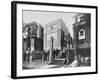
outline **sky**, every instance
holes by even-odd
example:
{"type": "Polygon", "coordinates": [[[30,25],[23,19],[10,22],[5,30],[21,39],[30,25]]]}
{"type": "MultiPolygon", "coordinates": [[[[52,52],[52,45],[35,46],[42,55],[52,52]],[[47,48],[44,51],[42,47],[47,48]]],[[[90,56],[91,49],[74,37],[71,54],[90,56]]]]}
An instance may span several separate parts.
{"type": "Polygon", "coordinates": [[[58,19],[62,19],[66,25],[71,34],[72,38],[73,36],[73,30],[74,18],[73,18],[77,13],[63,12],[55,12],[47,11],[49,12],[45,11],[33,11],[29,10],[31,11],[27,10],[24,10],[23,13],[23,22],[27,24],[27,23],[31,23],[31,22],[35,21],[40,24],[44,26],[46,24],[58,19]]]}

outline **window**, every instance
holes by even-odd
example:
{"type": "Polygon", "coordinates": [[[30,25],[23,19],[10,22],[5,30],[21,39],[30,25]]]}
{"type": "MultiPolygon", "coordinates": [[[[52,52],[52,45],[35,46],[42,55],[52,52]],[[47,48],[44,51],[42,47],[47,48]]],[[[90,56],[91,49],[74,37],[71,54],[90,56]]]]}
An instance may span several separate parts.
{"type": "Polygon", "coordinates": [[[83,36],[84,35],[84,31],[80,31],[80,36],[83,36]]]}
{"type": "Polygon", "coordinates": [[[80,21],[83,21],[85,19],[82,17],[81,16],[80,21]]]}
{"type": "Polygon", "coordinates": [[[80,17],[78,17],[77,20],[77,22],[80,22],[80,17]]]}
{"type": "Polygon", "coordinates": [[[84,29],[80,29],[79,32],[79,39],[85,39],[85,30],[84,29]]]}

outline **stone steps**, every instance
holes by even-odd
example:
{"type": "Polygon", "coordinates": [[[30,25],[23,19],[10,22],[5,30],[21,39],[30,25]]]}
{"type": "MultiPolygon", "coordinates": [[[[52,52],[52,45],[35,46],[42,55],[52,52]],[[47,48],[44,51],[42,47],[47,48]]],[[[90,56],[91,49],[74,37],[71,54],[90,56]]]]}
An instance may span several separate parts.
{"type": "Polygon", "coordinates": [[[66,59],[60,59],[58,58],[54,60],[51,64],[56,65],[63,65],[65,60],[66,59]]]}

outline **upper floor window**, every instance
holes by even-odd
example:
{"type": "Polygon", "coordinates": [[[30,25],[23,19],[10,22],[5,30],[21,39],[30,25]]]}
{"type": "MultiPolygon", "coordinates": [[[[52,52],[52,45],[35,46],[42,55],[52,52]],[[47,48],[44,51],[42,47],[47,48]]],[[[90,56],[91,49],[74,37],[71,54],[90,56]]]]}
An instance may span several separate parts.
{"type": "Polygon", "coordinates": [[[84,29],[80,29],[79,32],[79,39],[85,39],[85,30],[84,29]]]}
{"type": "Polygon", "coordinates": [[[80,31],[80,36],[83,36],[84,35],[84,31],[82,31],[84,30],[80,31]]]}
{"type": "Polygon", "coordinates": [[[80,17],[78,17],[77,20],[77,22],[80,22],[80,17]]]}

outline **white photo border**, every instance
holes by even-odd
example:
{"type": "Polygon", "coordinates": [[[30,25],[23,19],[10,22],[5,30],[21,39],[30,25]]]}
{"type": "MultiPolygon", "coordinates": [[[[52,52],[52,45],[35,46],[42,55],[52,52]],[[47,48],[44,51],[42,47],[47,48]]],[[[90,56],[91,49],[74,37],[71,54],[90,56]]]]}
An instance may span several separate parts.
{"type": "Polygon", "coordinates": [[[23,77],[27,77],[44,76],[44,78],[47,74],[47,76],[50,75],[59,75],[63,74],[61,75],[67,74],[65,75],[72,74],[70,75],[74,74],[78,74],[91,73],[95,72],[93,73],[97,73],[97,50],[96,52],[97,45],[96,43],[97,39],[96,41],[97,36],[95,35],[97,35],[96,31],[97,27],[97,22],[95,21],[97,21],[96,17],[97,19],[96,14],[97,16],[96,11],[97,13],[96,9],[97,11],[96,7],[91,8],[93,7],[91,6],[92,7],[86,6],[88,7],[84,6],[78,6],[77,4],[75,8],[75,5],[69,5],[71,6],[67,5],[61,6],[60,4],[56,4],[52,5],[51,3],[46,5],[43,5],[43,3],[33,3],[29,2],[25,4],[25,2],[15,2],[13,3],[17,3],[16,6],[16,23],[17,21],[16,26],[16,30],[17,28],[16,35],[17,42],[16,46],[17,45],[16,53],[17,51],[16,56],[16,77],[20,77],[19,78],[23,77]],[[22,67],[22,15],[23,17],[22,12],[24,10],[39,10],[37,11],[41,10],[41,11],[43,10],[44,11],[65,12],[74,12],[81,13],[79,12],[84,13],[90,13],[91,15],[91,36],[92,34],[91,39],[91,66],[87,67],[77,67],[73,68],[75,67],[64,68],[60,68],[44,69],[39,69],[23,70],[22,67]],[[30,3],[32,4],[29,4],[30,3]],[[39,5],[36,5],[37,4],[39,5]]]}

